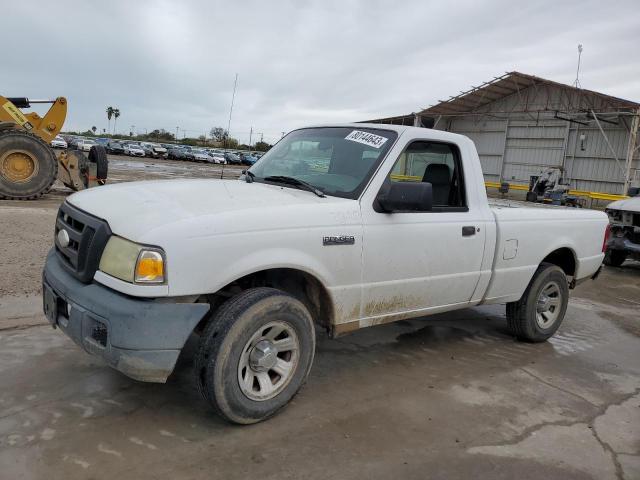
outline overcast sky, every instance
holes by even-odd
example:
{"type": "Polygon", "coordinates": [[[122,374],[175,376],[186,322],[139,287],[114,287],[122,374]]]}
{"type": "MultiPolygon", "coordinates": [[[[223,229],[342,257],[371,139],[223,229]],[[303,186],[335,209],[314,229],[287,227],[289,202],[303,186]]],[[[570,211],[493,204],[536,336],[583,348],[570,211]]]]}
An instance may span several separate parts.
{"type": "Polygon", "coordinates": [[[66,129],[107,128],[106,106],[119,107],[118,132],[162,128],[175,133],[177,125],[190,136],[199,136],[214,126],[227,126],[235,73],[240,74],[230,133],[246,143],[251,127],[269,141],[277,140],[283,131],[310,124],[337,121],[352,121],[410,113],[513,69],[570,84],[575,80],[578,42],[584,46],[580,83],[583,87],[632,100],[640,101],[640,2],[566,1],[466,1],[315,1],[109,0],[61,0],[53,1],[7,1],[3,8],[2,44],[1,95],[38,98],[64,96],[70,100],[66,129]]]}

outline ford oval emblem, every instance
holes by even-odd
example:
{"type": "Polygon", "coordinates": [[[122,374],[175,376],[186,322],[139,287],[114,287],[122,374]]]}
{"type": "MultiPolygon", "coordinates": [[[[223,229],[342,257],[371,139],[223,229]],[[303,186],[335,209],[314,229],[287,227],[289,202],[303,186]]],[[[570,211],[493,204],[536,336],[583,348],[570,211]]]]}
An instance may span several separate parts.
{"type": "Polygon", "coordinates": [[[68,247],[70,240],[70,238],[68,232],[64,229],[63,229],[58,232],[57,237],[58,242],[60,246],[64,248],[68,247]]]}

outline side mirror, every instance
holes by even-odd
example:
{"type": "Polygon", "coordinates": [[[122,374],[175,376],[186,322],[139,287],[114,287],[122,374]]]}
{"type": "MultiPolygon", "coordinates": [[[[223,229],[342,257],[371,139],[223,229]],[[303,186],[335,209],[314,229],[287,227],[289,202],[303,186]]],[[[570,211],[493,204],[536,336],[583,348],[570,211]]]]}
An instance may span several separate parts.
{"type": "Polygon", "coordinates": [[[378,211],[389,213],[400,211],[429,211],[432,209],[433,195],[431,183],[423,182],[392,182],[378,194],[376,200],[379,207],[378,211]]]}

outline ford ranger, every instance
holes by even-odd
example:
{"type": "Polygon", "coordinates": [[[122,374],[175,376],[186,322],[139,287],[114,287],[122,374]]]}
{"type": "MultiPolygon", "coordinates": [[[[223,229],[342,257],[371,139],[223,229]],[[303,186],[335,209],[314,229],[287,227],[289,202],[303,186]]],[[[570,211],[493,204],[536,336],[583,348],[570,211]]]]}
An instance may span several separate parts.
{"type": "Polygon", "coordinates": [[[344,124],[300,129],[289,133],[236,181],[204,179],[151,181],[113,185],[72,194],[60,207],[55,226],[55,245],[48,255],[43,274],[43,300],[46,317],[83,348],[134,380],[165,382],[190,335],[200,340],[194,363],[196,382],[204,397],[221,416],[235,423],[253,423],[271,416],[294,396],[310,373],[318,327],[335,337],[368,326],[486,304],[505,304],[508,327],[519,340],[538,343],[551,337],[564,319],[570,288],[600,272],[609,221],[603,212],[557,207],[489,207],[476,147],[468,137],[431,129],[368,124],[344,124]]]}

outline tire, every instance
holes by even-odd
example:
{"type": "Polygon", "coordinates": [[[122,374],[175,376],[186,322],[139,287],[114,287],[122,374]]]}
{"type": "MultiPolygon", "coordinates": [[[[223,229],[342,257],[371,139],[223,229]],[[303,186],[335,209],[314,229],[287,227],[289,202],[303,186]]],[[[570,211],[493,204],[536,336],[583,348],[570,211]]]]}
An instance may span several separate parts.
{"type": "Polygon", "coordinates": [[[233,297],[221,306],[210,322],[201,338],[195,362],[195,372],[198,389],[216,412],[228,421],[240,424],[252,424],[266,419],[273,415],[291,400],[303,385],[309,373],[313,361],[315,349],[315,331],[312,318],[307,309],[301,302],[290,295],[277,289],[260,287],[247,290],[233,297]],[[281,376],[277,372],[282,366],[287,368],[281,376]],[[278,343],[283,345],[278,351],[278,343]],[[287,349],[287,345],[296,347],[287,349]]]}
{"type": "Polygon", "coordinates": [[[0,198],[19,200],[35,199],[48,191],[57,178],[58,168],[58,161],[53,151],[48,144],[38,137],[25,131],[17,129],[0,130],[0,198]]]}
{"type": "Polygon", "coordinates": [[[554,264],[542,263],[538,268],[523,295],[519,301],[508,303],[506,309],[508,327],[512,334],[520,340],[530,342],[542,342],[554,335],[564,318],[568,304],[569,292],[567,279],[563,270],[554,264]],[[548,308],[542,312],[538,308],[548,308]],[[539,301],[545,304],[539,305],[539,301]]]}
{"type": "Polygon", "coordinates": [[[526,193],[526,201],[529,202],[536,202],[537,200],[537,194],[534,192],[530,191],[526,193]]]}
{"type": "Polygon", "coordinates": [[[620,267],[624,262],[626,260],[627,254],[624,250],[617,250],[607,249],[603,262],[605,265],[615,267],[620,267]]]}
{"type": "Polygon", "coordinates": [[[90,150],[88,155],[89,161],[96,164],[96,177],[99,182],[102,181],[106,181],[108,174],[108,159],[105,148],[101,146],[92,146],[90,150]]]}

